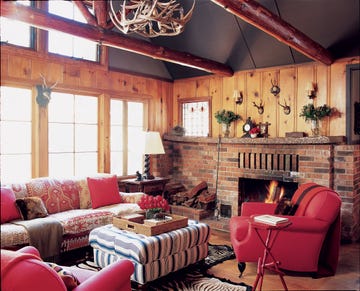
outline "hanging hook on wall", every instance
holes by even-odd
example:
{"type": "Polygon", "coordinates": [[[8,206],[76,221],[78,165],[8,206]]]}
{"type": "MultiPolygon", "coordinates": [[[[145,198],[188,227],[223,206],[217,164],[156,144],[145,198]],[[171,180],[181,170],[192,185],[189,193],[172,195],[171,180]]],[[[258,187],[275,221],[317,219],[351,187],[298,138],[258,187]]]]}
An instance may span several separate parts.
{"type": "Polygon", "coordinates": [[[257,108],[258,110],[258,112],[261,116],[264,112],[264,103],[263,105],[262,100],[260,100],[260,104],[258,105],[254,102],[253,101],[253,106],[257,108]]]}
{"type": "Polygon", "coordinates": [[[285,105],[282,105],[279,101],[278,103],[283,109],[285,115],[289,115],[291,111],[291,109],[289,105],[288,106],[285,99],[284,101],[285,105]]]}
{"type": "Polygon", "coordinates": [[[272,86],[270,90],[270,93],[274,95],[275,96],[277,96],[280,92],[280,88],[271,78],[271,82],[272,86]]]}

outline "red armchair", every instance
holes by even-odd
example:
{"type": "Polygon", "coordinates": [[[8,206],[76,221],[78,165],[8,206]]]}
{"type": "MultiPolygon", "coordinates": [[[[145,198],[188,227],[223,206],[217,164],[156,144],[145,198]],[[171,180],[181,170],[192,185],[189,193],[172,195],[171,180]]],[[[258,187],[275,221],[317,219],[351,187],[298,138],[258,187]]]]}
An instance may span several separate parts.
{"type": "MultiPolygon", "coordinates": [[[[300,272],[310,272],[317,277],[335,275],[337,265],[340,242],[340,214],[341,200],[337,193],[326,187],[311,183],[307,183],[300,186],[294,194],[291,203],[297,206],[294,216],[287,216],[291,222],[291,225],[279,232],[272,250],[273,255],[281,262],[279,267],[284,270],[300,272]]],[[[241,216],[232,217],[230,220],[230,236],[241,274],[245,268],[245,262],[257,262],[259,257],[263,255],[264,248],[254,230],[249,224],[249,217],[253,215],[264,214],[274,214],[277,205],[258,202],[246,202],[242,204],[241,216]]],[[[259,234],[265,239],[266,237],[266,232],[265,230],[259,234]]]]}
{"type": "MultiPolygon", "coordinates": [[[[66,286],[60,276],[46,263],[42,261],[36,248],[29,246],[16,251],[1,250],[1,290],[6,291],[60,291],[67,290],[66,286]]],[[[126,291],[131,290],[131,284],[130,277],[134,271],[134,267],[131,261],[123,259],[110,265],[98,272],[69,267],[61,267],[74,275],[79,280],[80,284],[71,290],[78,291],[84,290],[89,291],[107,290],[108,291],[126,291]]]]}

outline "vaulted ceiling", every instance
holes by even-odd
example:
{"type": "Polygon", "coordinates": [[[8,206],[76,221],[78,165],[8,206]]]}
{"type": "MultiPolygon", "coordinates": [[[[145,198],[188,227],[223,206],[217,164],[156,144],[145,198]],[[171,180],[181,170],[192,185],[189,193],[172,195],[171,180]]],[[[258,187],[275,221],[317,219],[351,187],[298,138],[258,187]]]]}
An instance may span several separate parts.
{"type": "MultiPolygon", "coordinates": [[[[359,0],[201,0],[196,0],[196,5],[192,17],[181,34],[176,36],[164,36],[148,39],[134,35],[124,35],[115,28],[110,31],[98,30],[93,29],[94,22],[85,27],[67,30],[94,40],[102,40],[102,44],[109,45],[109,66],[113,69],[170,80],[213,74],[231,75],[235,71],[294,64],[312,61],[320,61],[328,64],[339,58],[360,55],[360,13],[359,0]],[[257,7],[250,16],[259,17],[251,24],[240,9],[242,3],[248,4],[257,7]],[[271,14],[267,20],[271,27],[267,30],[266,24],[261,24],[260,11],[264,15],[271,14]],[[286,33],[293,32],[298,38],[287,37],[286,33]],[[305,44],[302,51],[297,48],[298,43],[305,44]],[[280,39],[284,34],[286,39],[280,39]]],[[[51,29],[58,28],[66,32],[67,28],[60,23],[56,24],[41,14],[27,15],[8,11],[3,2],[0,13],[19,18],[45,29],[52,25],[51,29]],[[44,19],[38,21],[39,16],[44,19]]],[[[193,4],[193,0],[178,0],[183,6],[187,12],[193,4]]],[[[71,21],[70,25],[78,25],[71,21]]],[[[88,3],[93,1],[82,1],[88,3]]]]}

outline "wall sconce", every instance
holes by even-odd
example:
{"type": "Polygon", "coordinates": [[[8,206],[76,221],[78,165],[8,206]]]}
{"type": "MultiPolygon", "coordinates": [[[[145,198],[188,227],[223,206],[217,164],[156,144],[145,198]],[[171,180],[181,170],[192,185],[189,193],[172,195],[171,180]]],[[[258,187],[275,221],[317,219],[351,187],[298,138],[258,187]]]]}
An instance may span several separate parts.
{"type": "Polygon", "coordinates": [[[307,95],[309,99],[313,99],[317,97],[317,93],[318,89],[317,83],[313,82],[312,83],[311,88],[307,90],[307,95]]]}
{"type": "Polygon", "coordinates": [[[237,105],[241,105],[243,102],[243,95],[242,91],[236,90],[234,90],[233,97],[235,101],[235,102],[237,105]]]}
{"type": "Polygon", "coordinates": [[[272,88],[271,86],[270,93],[273,94],[275,96],[277,96],[280,92],[280,88],[276,83],[271,80],[272,88]]]}

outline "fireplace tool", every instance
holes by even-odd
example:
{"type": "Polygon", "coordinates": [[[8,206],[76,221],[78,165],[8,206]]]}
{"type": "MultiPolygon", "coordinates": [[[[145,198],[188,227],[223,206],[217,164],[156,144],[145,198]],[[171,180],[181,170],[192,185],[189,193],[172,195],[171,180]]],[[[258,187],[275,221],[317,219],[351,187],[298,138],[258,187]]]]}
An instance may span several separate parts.
{"type": "Polygon", "coordinates": [[[220,202],[218,199],[217,190],[218,192],[218,184],[219,166],[220,151],[221,143],[221,136],[220,134],[218,138],[217,149],[217,158],[216,175],[215,193],[216,196],[214,213],[214,217],[218,220],[220,217],[220,202]]]}

